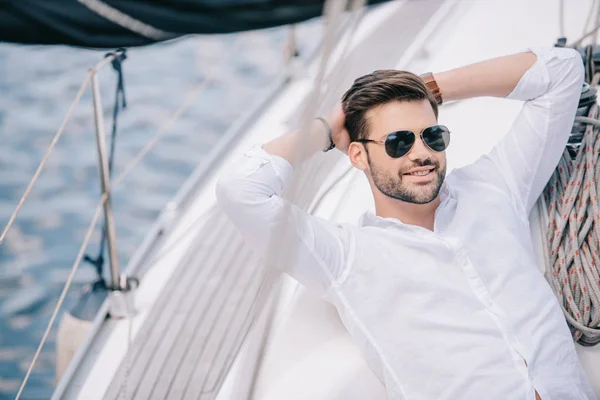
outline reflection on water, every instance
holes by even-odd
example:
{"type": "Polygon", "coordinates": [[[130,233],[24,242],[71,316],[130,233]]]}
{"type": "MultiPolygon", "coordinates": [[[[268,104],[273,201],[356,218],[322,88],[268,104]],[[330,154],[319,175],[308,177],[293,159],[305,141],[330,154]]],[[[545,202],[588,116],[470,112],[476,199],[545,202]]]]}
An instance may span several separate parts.
{"type": "MultiPolygon", "coordinates": [[[[120,261],[124,266],[164,205],[176,192],[195,166],[204,158],[228,127],[261,93],[283,67],[282,51],[287,34],[285,28],[236,35],[195,37],[138,49],[130,49],[124,65],[128,109],[120,115],[115,167],[117,173],[147,142],[201,79],[216,69],[217,76],[190,108],[171,128],[165,137],[129,177],[113,196],[120,261]]],[[[13,399],[46,326],[99,198],[99,187],[90,91],[87,91],[11,231],[0,248],[0,400],[13,399]]],[[[82,83],[88,68],[102,58],[105,52],[62,47],[34,47],[0,44],[0,229],[4,227],[82,83]]],[[[54,386],[55,329],[39,358],[22,399],[49,399],[54,386]]],[[[115,75],[109,66],[99,74],[107,127],[114,99],[115,75]]],[[[82,263],[63,309],[67,310],[75,304],[80,287],[95,280],[94,267],[82,263]]],[[[306,54],[314,47],[319,36],[319,25],[314,21],[303,25],[298,30],[301,51],[306,54]]],[[[91,256],[97,252],[99,237],[97,233],[90,247],[91,256]]]]}

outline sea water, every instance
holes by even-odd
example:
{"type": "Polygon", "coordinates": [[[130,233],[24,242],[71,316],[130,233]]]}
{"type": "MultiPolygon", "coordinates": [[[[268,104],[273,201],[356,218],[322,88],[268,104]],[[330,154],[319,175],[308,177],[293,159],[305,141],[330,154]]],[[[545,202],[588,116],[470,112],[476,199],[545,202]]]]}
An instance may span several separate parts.
{"type": "MultiPolygon", "coordinates": [[[[119,116],[114,166],[117,175],[206,77],[212,77],[211,82],[116,191],[113,200],[120,263],[124,267],[168,200],[172,198],[195,167],[203,161],[231,124],[262,95],[284,67],[284,49],[289,33],[288,27],[229,35],[191,36],[170,42],[129,49],[123,66],[127,107],[119,116]]],[[[100,191],[91,92],[87,89],[40,177],[0,249],[0,400],[13,399],[26,372],[52,313],[100,197],[100,191]]],[[[63,46],[27,46],[0,43],[0,229],[4,228],[73,101],[90,68],[108,52],[63,46]]],[[[55,339],[60,315],[38,360],[21,399],[49,399],[55,386],[55,339]]],[[[117,76],[109,63],[99,74],[107,135],[111,128],[117,76]]],[[[321,24],[315,20],[297,26],[297,35],[301,58],[313,52],[320,38],[321,24]]],[[[81,263],[61,313],[74,305],[83,286],[97,280],[96,272],[90,264],[81,263]]],[[[97,228],[87,254],[97,256],[100,234],[97,228]]]]}

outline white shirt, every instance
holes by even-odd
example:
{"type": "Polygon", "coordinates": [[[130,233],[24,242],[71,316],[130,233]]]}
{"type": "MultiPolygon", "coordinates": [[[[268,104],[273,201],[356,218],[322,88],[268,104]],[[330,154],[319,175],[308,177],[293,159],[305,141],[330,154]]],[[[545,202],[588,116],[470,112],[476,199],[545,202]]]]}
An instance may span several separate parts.
{"type": "Polygon", "coordinates": [[[390,399],[415,400],[533,400],[537,391],[543,400],[591,400],[596,398],[579,362],[568,326],[555,296],[537,267],[529,228],[528,215],[563,153],[574,119],[583,80],[583,67],[580,55],[574,49],[534,49],[538,60],[524,75],[508,98],[526,100],[520,114],[507,134],[491,152],[470,165],[453,171],[448,175],[440,193],[441,203],[436,212],[434,231],[366,213],[358,226],[334,223],[309,215],[279,197],[294,172],[288,162],[257,147],[247,152],[217,183],[218,202],[249,243],[259,251],[265,251],[275,229],[286,226],[295,247],[283,264],[286,272],[336,306],[345,325],[372,368],[385,385],[390,399]]]}

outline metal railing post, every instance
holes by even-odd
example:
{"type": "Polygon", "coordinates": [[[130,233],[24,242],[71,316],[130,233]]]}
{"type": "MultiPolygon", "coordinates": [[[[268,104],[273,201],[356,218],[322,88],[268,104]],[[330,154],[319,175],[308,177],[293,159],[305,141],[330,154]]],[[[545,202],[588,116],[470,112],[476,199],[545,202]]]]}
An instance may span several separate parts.
{"type": "Polygon", "coordinates": [[[105,137],[101,98],[96,71],[92,69],[92,78],[91,85],[93,97],[93,102],[95,122],[100,179],[102,193],[106,194],[106,200],[103,205],[104,209],[105,226],[107,237],[107,246],[111,275],[111,290],[118,290],[123,289],[120,274],[120,269],[116,244],[116,231],[112,209],[110,187],[110,179],[106,152],[105,137]]]}

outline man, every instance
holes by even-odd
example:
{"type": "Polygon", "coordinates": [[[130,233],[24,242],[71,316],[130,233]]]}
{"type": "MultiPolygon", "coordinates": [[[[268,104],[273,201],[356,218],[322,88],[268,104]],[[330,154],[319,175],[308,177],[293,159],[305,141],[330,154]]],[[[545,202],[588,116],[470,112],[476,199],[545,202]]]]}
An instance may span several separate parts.
{"type": "MultiPolygon", "coordinates": [[[[286,227],[293,247],[282,266],[288,273],[335,304],[344,323],[378,377],[384,382],[390,399],[421,400],[493,399],[502,400],[583,400],[596,399],[580,365],[569,330],[555,296],[536,267],[527,217],[563,153],[574,119],[583,80],[583,67],[580,55],[572,49],[536,49],[426,76],[424,80],[405,71],[378,71],[358,79],[342,98],[342,105],[327,119],[316,119],[309,133],[292,132],[249,151],[236,163],[235,170],[222,177],[217,186],[217,200],[251,245],[262,253],[274,239],[270,233],[286,227]],[[365,213],[359,227],[332,223],[307,214],[279,197],[297,165],[314,153],[334,146],[348,155],[353,165],[365,173],[373,192],[376,213],[365,213]],[[472,164],[445,176],[449,129],[438,124],[438,103],[480,96],[496,96],[526,101],[518,118],[502,141],[489,153],[472,164]],[[299,147],[307,150],[298,158],[299,147]]],[[[486,125],[480,126],[480,135],[486,135],[486,125]]]]}

